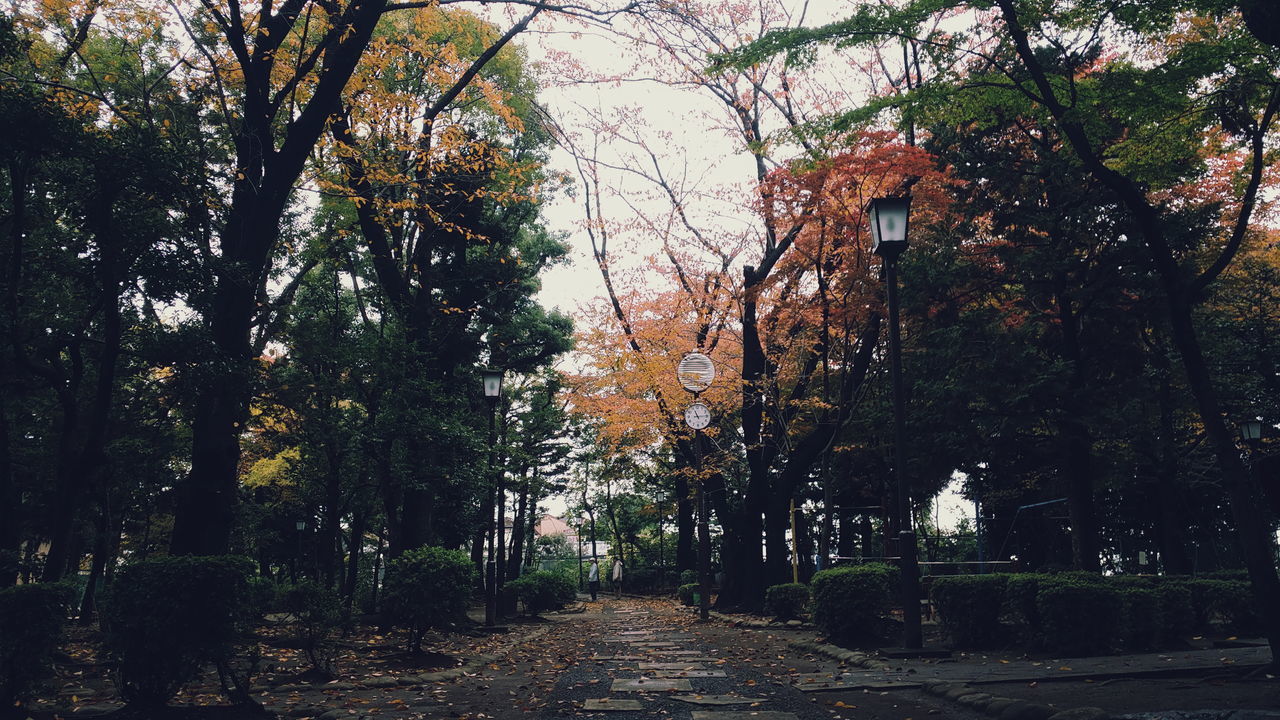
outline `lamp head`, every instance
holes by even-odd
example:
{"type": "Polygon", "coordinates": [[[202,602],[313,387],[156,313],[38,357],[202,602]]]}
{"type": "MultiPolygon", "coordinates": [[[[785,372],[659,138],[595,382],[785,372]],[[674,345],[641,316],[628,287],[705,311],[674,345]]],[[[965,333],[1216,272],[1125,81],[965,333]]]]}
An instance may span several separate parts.
{"type": "Polygon", "coordinates": [[[1255,419],[1243,421],[1240,426],[1240,430],[1242,439],[1247,442],[1256,442],[1261,439],[1262,425],[1262,421],[1255,419]]]}
{"type": "Polygon", "coordinates": [[[500,369],[483,368],[481,372],[484,393],[485,397],[494,400],[501,397],[504,371],[500,369]]]}
{"type": "Polygon", "coordinates": [[[876,198],[871,201],[868,211],[872,235],[872,253],[886,257],[895,257],[906,248],[908,241],[908,229],[909,211],[911,200],[910,196],[889,198],[876,198]]]}

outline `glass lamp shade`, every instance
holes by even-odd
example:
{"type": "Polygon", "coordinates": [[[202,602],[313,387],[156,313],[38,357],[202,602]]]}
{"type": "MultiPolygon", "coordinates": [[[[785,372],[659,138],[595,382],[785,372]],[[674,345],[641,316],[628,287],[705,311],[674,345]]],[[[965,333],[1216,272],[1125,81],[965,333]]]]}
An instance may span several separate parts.
{"type": "Polygon", "coordinates": [[[715,370],[713,362],[707,355],[697,352],[689,352],[684,355],[677,368],[677,379],[688,392],[699,393],[707,389],[712,383],[715,377],[715,370]]]}
{"type": "Polygon", "coordinates": [[[877,198],[871,201],[868,211],[872,235],[872,250],[874,254],[899,253],[906,247],[908,239],[908,222],[911,197],[877,198]]]}
{"type": "Polygon", "coordinates": [[[1262,423],[1258,420],[1249,420],[1244,422],[1240,426],[1241,436],[1244,441],[1256,441],[1261,439],[1262,423]]]}
{"type": "Polygon", "coordinates": [[[481,372],[483,383],[484,395],[488,398],[496,398],[500,397],[502,392],[503,374],[503,370],[483,369],[481,372]]]}

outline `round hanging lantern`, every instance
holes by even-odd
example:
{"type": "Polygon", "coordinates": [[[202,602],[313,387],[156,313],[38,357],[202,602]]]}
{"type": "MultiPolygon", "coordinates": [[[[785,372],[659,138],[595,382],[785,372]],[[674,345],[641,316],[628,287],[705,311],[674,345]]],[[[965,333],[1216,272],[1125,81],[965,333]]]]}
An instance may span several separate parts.
{"type": "Polygon", "coordinates": [[[707,355],[697,352],[691,352],[684,355],[677,368],[677,377],[681,385],[689,392],[699,393],[707,389],[712,383],[715,377],[715,371],[713,363],[707,355]]]}

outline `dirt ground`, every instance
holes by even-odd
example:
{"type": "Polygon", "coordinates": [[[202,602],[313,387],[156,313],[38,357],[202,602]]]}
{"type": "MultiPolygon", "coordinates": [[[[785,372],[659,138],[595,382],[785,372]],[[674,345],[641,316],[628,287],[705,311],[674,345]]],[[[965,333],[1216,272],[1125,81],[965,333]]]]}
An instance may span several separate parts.
{"type": "MultiPolygon", "coordinates": [[[[405,656],[402,636],[365,625],[336,644],[336,678],[308,677],[306,659],[284,624],[266,625],[259,631],[265,670],[256,681],[255,698],[272,714],[282,718],[366,718],[477,720],[492,718],[555,718],[581,715],[579,694],[600,689],[601,675],[581,672],[600,649],[600,615],[622,607],[643,608],[674,630],[691,633],[701,642],[716,649],[759,689],[801,699],[800,716],[866,720],[920,720],[925,716],[971,720],[984,717],[951,701],[914,689],[838,691],[798,694],[793,689],[799,673],[836,673],[846,667],[832,658],[795,647],[791,641],[816,638],[812,629],[748,628],[717,622],[697,623],[691,612],[665,600],[611,599],[585,605],[585,612],[509,621],[506,633],[482,633],[479,628],[429,637],[430,654],[415,658],[405,656]]],[[[1114,715],[1184,711],[1235,710],[1280,711],[1280,680],[1260,671],[1222,667],[1177,677],[1058,680],[982,684],[981,692],[1045,704],[1058,709],[1097,706],[1114,715]]],[[[73,628],[52,690],[30,707],[34,720],[81,717],[160,718],[158,713],[125,715],[106,668],[96,656],[96,633],[88,628],[73,628]]],[[[228,708],[211,672],[179,694],[164,717],[185,720],[236,720],[255,716],[241,708],[228,708]]],[[[1004,658],[959,654],[951,660],[959,670],[968,662],[979,675],[980,663],[1000,662],[1004,658]]]]}

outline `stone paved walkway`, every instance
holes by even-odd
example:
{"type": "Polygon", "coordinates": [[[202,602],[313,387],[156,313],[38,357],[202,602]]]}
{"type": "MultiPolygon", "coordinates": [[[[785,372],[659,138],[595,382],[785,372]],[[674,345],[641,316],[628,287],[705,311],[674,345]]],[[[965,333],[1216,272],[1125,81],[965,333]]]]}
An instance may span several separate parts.
{"type": "Polygon", "coordinates": [[[591,635],[591,647],[580,662],[562,674],[539,720],[585,717],[607,720],[637,720],[641,718],[667,718],[673,720],[823,720],[858,718],[935,718],[969,720],[978,716],[940,701],[921,700],[923,694],[903,705],[878,690],[873,697],[889,712],[851,712],[858,707],[845,702],[821,701],[797,685],[800,669],[829,676],[835,672],[836,662],[794,668],[797,672],[770,673],[775,656],[756,658],[751,649],[724,642],[722,634],[708,633],[715,625],[701,625],[679,610],[649,609],[635,602],[609,600],[588,606],[588,612],[573,621],[576,630],[591,635]]]}

